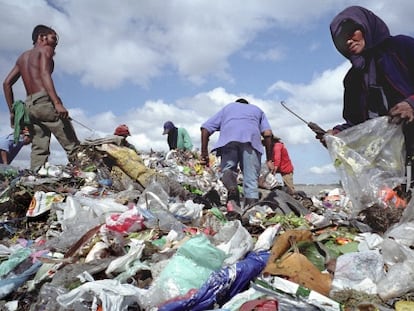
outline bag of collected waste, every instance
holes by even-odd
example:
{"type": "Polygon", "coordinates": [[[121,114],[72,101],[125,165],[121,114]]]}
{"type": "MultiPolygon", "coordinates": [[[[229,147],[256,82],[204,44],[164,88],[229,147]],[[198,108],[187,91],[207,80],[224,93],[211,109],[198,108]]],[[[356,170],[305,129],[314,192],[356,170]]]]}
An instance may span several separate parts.
{"type": "Polygon", "coordinates": [[[117,165],[129,176],[134,180],[138,181],[142,186],[147,187],[150,177],[155,174],[155,170],[148,168],[144,163],[141,157],[133,150],[127,147],[118,146],[114,144],[102,144],[101,149],[107,153],[113,158],[115,159],[117,165]]]}
{"type": "MultiPolygon", "coordinates": [[[[259,252],[251,252],[247,254],[245,258],[232,265],[225,266],[218,271],[212,273],[208,279],[200,289],[190,291],[183,296],[171,300],[158,307],[158,311],[193,311],[216,310],[215,304],[222,305],[230,299],[245,290],[247,285],[257,277],[263,269],[269,257],[269,251],[261,251],[259,252]]],[[[260,295],[256,295],[250,298],[256,298],[260,295]]],[[[222,310],[228,310],[226,307],[222,310]]]]}
{"type": "Polygon", "coordinates": [[[176,297],[183,295],[189,291],[199,289],[209,277],[211,273],[221,268],[225,258],[225,253],[214,246],[204,234],[199,234],[187,241],[179,248],[174,256],[168,261],[167,266],[163,269],[158,278],[154,281],[152,286],[147,290],[143,291],[140,295],[144,305],[147,308],[156,306],[176,297]]]}
{"type": "Polygon", "coordinates": [[[352,214],[355,216],[368,207],[376,204],[383,205],[380,191],[385,188],[394,188],[404,182],[405,164],[404,138],[401,126],[389,123],[387,116],[372,119],[343,131],[335,135],[326,135],[327,146],[335,168],[340,176],[343,188],[351,199],[352,203],[352,214]]]}

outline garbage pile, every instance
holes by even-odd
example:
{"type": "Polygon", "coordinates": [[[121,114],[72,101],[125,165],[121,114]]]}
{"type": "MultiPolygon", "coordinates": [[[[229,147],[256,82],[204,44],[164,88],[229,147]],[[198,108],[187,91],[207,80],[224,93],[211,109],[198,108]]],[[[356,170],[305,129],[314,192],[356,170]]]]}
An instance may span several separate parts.
{"type": "Polygon", "coordinates": [[[115,137],[83,141],[76,166],[45,165],[37,174],[9,166],[0,166],[1,191],[0,200],[1,217],[0,310],[103,310],[108,311],[131,310],[381,310],[407,310],[413,308],[414,276],[414,260],[413,249],[414,209],[412,201],[388,194],[387,209],[395,211],[396,216],[373,229],[376,219],[369,222],[369,213],[354,215],[355,206],[342,188],[327,189],[311,196],[299,189],[293,196],[284,191],[283,187],[268,176],[262,176],[260,201],[253,205],[229,210],[226,204],[226,191],[219,178],[218,159],[212,158],[209,167],[200,166],[197,153],[173,151],[166,153],[153,152],[137,154],[134,150],[121,146],[115,137]],[[403,207],[395,203],[397,197],[406,203],[403,207]]]}

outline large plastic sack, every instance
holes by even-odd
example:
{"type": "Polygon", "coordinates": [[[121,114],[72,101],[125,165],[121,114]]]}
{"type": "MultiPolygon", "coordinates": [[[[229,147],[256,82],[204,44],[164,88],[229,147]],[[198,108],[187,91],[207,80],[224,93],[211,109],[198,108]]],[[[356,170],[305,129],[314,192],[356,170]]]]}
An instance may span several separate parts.
{"type": "Polygon", "coordinates": [[[375,204],[381,204],[380,191],[385,188],[392,189],[404,182],[405,166],[405,159],[404,138],[401,125],[390,124],[387,116],[372,119],[343,131],[335,135],[326,135],[327,146],[335,167],[341,179],[342,185],[347,194],[351,198],[352,204],[352,212],[353,216],[359,214],[362,210],[375,204]]]}
{"type": "Polygon", "coordinates": [[[166,266],[162,271],[159,276],[153,283],[150,289],[142,291],[141,296],[145,308],[154,307],[176,297],[180,296],[191,290],[196,290],[201,287],[213,272],[221,268],[225,258],[225,253],[214,246],[203,233],[193,237],[180,247],[172,258],[168,262],[166,266]]]}
{"type": "Polygon", "coordinates": [[[134,180],[138,181],[142,186],[147,187],[150,177],[155,174],[155,170],[146,167],[141,157],[133,150],[127,147],[119,146],[112,144],[103,144],[101,147],[102,150],[106,152],[112,157],[114,158],[118,166],[130,177],[134,180]]]}
{"type": "Polygon", "coordinates": [[[269,252],[249,252],[246,257],[233,265],[225,267],[218,271],[211,274],[203,286],[197,291],[188,292],[184,297],[178,298],[159,307],[157,311],[203,311],[215,308],[215,304],[222,305],[238,294],[242,292],[251,281],[261,273],[269,257],[269,252]]]}

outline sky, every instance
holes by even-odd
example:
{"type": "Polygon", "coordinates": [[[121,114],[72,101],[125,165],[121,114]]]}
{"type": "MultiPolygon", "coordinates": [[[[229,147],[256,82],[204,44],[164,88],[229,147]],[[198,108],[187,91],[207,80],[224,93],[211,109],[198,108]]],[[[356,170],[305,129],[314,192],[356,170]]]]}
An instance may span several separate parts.
{"type": "MultiPolygon", "coordinates": [[[[132,135],[127,139],[141,151],[168,151],[167,137],[162,135],[164,121],[171,120],[178,127],[187,128],[196,148],[200,148],[200,125],[227,104],[241,97],[258,106],[265,112],[274,133],[285,143],[294,166],[294,183],[299,184],[334,184],[340,180],[327,150],[314,137],[314,133],[303,123],[280,105],[281,101],[309,122],[315,122],[326,130],[343,122],[342,115],[343,78],[351,64],[337,52],[331,40],[329,25],[334,16],[350,5],[361,5],[371,10],[386,22],[392,34],[414,35],[414,2],[409,0],[377,0],[357,1],[335,0],[224,0],[123,0],[119,1],[107,0],[0,0],[0,76],[3,81],[22,52],[32,47],[31,34],[36,24],[44,24],[55,29],[59,36],[59,43],[56,50],[53,78],[56,90],[75,122],[74,126],[80,140],[103,137],[112,134],[118,124],[127,124],[132,135]]],[[[4,136],[12,131],[9,125],[9,114],[4,96],[0,96],[0,135],[4,136]]],[[[53,137],[49,162],[58,165],[67,163],[66,154],[53,137]]],[[[15,167],[30,168],[30,146],[25,146],[12,163],[15,167]]],[[[15,99],[25,99],[26,95],[20,79],[14,86],[15,99]]],[[[209,146],[211,150],[220,133],[213,133],[209,146]]]]}

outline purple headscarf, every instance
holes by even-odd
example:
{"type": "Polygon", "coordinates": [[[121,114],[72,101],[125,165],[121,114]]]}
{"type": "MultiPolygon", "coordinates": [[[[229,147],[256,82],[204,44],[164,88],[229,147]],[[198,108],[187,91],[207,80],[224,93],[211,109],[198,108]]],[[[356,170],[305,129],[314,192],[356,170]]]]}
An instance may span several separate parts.
{"type": "Polygon", "coordinates": [[[375,81],[375,68],[371,68],[370,60],[367,58],[370,49],[375,47],[389,37],[391,36],[388,28],[384,21],[377,16],[371,11],[359,6],[350,6],[335,16],[330,25],[330,29],[333,41],[335,46],[342,55],[349,59],[354,67],[361,69],[368,69],[368,81],[375,81]],[[347,49],[346,42],[346,37],[349,32],[358,29],[363,31],[365,42],[365,49],[360,55],[350,55],[347,49]]]}

